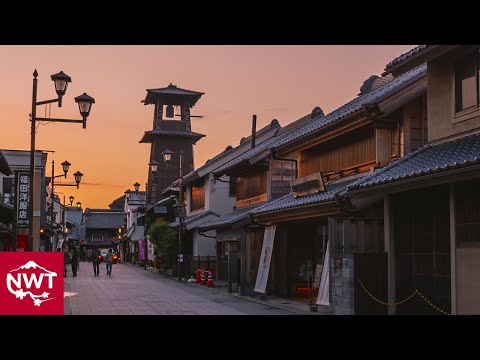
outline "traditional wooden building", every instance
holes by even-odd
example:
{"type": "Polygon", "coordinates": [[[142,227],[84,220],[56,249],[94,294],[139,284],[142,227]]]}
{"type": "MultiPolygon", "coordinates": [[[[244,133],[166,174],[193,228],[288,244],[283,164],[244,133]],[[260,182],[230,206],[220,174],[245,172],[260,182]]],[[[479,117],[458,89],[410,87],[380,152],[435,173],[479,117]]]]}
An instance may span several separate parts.
{"type": "Polygon", "coordinates": [[[324,117],[320,117],[290,133],[272,145],[272,154],[278,158],[293,157],[298,159],[299,177],[291,183],[292,192],[251,212],[256,223],[276,226],[276,232],[268,285],[271,291],[278,296],[300,298],[315,295],[312,283],[319,278],[321,271],[331,270],[330,297],[332,314],[350,314],[368,311],[383,313],[386,309],[365,310],[363,294],[353,280],[367,270],[375,283],[383,283],[373,266],[368,269],[353,266],[368,258],[363,264],[381,264],[384,258],[382,202],[376,199],[353,204],[345,193],[349,184],[367,175],[423,145],[427,140],[426,107],[426,66],[422,65],[397,77],[388,74],[382,77],[372,76],[364,82],[357,97],[324,117]],[[331,268],[321,270],[325,264],[330,264],[331,268]],[[330,254],[326,253],[330,242],[330,254]]]}
{"type": "Polygon", "coordinates": [[[29,178],[30,168],[30,151],[26,150],[11,150],[3,149],[2,152],[13,173],[2,179],[4,192],[4,196],[8,197],[9,201],[15,208],[16,245],[18,250],[25,251],[29,249],[32,251],[39,251],[47,245],[45,237],[42,235],[41,230],[45,229],[47,217],[46,206],[46,174],[45,169],[47,158],[47,152],[40,150],[35,150],[35,184],[32,185],[39,190],[34,192],[39,195],[34,197],[33,206],[33,244],[28,244],[28,219],[26,207],[28,207],[26,200],[28,197],[25,192],[20,191],[19,182],[19,176],[22,176],[23,181],[29,178]],[[22,209],[18,211],[18,202],[22,202],[22,209]],[[20,192],[22,195],[20,201],[20,192]]]}
{"type": "Polygon", "coordinates": [[[299,127],[323,116],[321,109],[317,107],[309,114],[282,128],[278,124],[277,120],[273,120],[271,125],[275,124],[279,127],[274,136],[257,145],[253,137],[250,149],[241,155],[223,165],[213,172],[214,176],[218,178],[225,175],[236,180],[236,195],[235,210],[197,227],[201,231],[216,230],[218,273],[219,279],[228,280],[230,292],[237,290],[242,294],[250,294],[253,290],[258,267],[259,254],[261,250],[264,233],[264,227],[252,223],[250,214],[254,209],[280,197],[289,192],[289,181],[296,178],[297,164],[295,157],[277,158],[272,157],[271,148],[274,143],[299,127]]]}
{"type": "MultiPolygon", "coordinates": [[[[217,275],[226,273],[227,258],[220,251],[221,246],[217,246],[215,229],[203,232],[198,230],[199,226],[213,219],[233,211],[236,203],[236,193],[237,189],[236,178],[231,178],[225,174],[217,177],[213,174],[216,170],[250,150],[252,146],[252,135],[241,138],[239,145],[235,147],[229,146],[221,153],[209,160],[202,166],[187,174],[183,179],[186,195],[186,216],[184,220],[185,230],[183,252],[186,271],[193,271],[197,266],[208,267],[216,271],[217,275]]],[[[258,145],[271,138],[277,134],[280,128],[279,122],[275,120],[254,133],[254,141],[258,145]]],[[[178,228],[178,220],[172,224],[173,228],[178,228]]],[[[172,186],[178,187],[178,180],[172,186]]]]}
{"type": "Polygon", "coordinates": [[[124,219],[124,214],[122,210],[112,209],[94,209],[86,208],[84,214],[84,220],[86,228],[86,247],[112,247],[114,243],[118,238],[119,231],[117,230],[123,225],[124,219]]]}
{"type": "Polygon", "coordinates": [[[353,201],[370,201],[375,198],[382,200],[384,223],[385,250],[388,255],[388,268],[385,284],[389,286],[385,296],[392,303],[397,303],[418,290],[423,296],[414,296],[410,301],[389,307],[389,314],[480,314],[480,199],[478,190],[480,186],[480,128],[479,67],[480,61],[479,46],[441,45],[421,45],[402,55],[387,65],[385,72],[402,77],[418,64],[427,62],[428,95],[427,99],[428,117],[428,142],[417,150],[349,186],[348,191],[353,201]]]}

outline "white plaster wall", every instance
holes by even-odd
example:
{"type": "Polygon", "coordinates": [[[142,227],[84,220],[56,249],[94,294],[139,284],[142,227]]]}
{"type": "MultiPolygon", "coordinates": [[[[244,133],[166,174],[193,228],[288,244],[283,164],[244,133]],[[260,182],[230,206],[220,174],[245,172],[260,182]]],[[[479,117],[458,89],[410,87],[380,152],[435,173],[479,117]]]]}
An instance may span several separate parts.
{"type": "MultiPolygon", "coordinates": [[[[199,234],[196,229],[193,234],[193,255],[196,256],[200,255],[201,256],[216,256],[216,249],[215,247],[216,243],[216,239],[203,236],[199,234]]],[[[216,234],[215,230],[212,230],[205,233],[206,235],[213,236],[216,234]]]]}

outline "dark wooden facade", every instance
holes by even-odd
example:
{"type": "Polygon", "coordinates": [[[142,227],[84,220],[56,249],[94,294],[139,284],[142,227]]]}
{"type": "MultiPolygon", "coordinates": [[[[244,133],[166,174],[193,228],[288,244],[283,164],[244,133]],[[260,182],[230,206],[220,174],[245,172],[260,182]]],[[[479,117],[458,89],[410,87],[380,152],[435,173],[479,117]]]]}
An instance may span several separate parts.
{"type": "Polygon", "coordinates": [[[201,180],[191,185],[191,212],[195,211],[200,210],[205,208],[205,182],[203,177],[201,180]]]}
{"type": "Polygon", "coordinates": [[[268,174],[266,170],[261,170],[254,174],[242,176],[237,178],[237,207],[244,206],[267,200],[267,178],[268,174]]]}
{"type": "Polygon", "coordinates": [[[290,192],[290,181],[295,179],[295,161],[272,160],[270,163],[270,187],[269,185],[271,199],[276,199],[290,192]]]}
{"type": "MultiPolygon", "coordinates": [[[[450,244],[449,191],[448,184],[433,187],[405,192],[392,197],[394,212],[395,266],[395,290],[396,298],[400,300],[405,299],[417,289],[431,302],[444,311],[450,311],[451,306],[450,287],[451,283],[450,274],[450,244]]],[[[396,307],[396,314],[438,314],[440,313],[419,297],[415,297],[414,299],[396,307]]]]}
{"type": "Polygon", "coordinates": [[[397,120],[397,126],[392,129],[391,136],[391,158],[394,159],[401,157],[425,145],[428,141],[427,103],[427,96],[425,95],[413,100],[405,106],[398,110],[388,117],[397,120]]]}
{"type": "Polygon", "coordinates": [[[370,124],[360,128],[353,132],[344,134],[340,136],[300,152],[300,162],[299,166],[300,172],[299,176],[302,177],[318,172],[327,173],[354,168],[360,168],[368,170],[371,166],[375,164],[375,139],[373,126],[370,124]]]}

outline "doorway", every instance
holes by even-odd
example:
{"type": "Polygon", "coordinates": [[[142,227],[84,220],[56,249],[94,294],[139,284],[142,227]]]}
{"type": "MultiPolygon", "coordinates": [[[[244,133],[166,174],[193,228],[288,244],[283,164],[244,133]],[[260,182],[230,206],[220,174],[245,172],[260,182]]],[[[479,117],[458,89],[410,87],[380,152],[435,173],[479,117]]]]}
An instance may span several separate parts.
{"type": "MultiPolygon", "coordinates": [[[[417,289],[434,305],[445,311],[450,312],[451,303],[450,286],[450,237],[449,214],[449,201],[448,184],[434,187],[407,192],[393,196],[394,210],[395,273],[396,283],[396,302],[405,299],[417,289]]],[[[442,314],[418,296],[409,301],[396,307],[397,314],[442,314]]]]}

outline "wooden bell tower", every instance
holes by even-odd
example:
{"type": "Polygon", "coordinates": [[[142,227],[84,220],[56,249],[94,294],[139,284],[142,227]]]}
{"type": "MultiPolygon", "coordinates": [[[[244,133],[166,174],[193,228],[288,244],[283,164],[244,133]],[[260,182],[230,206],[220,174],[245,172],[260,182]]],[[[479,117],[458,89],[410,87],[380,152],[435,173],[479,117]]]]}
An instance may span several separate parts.
{"type": "Polygon", "coordinates": [[[153,129],[145,132],[139,143],[151,143],[150,161],[155,160],[159,162],[157,173],[148,175],[148,202],[152,204],[162,199],[161,192],[179,178],[180,160],[180,151],[183,150],[182,163],[183,176],[194,170],[193,145],[205,135],[197,133],[191,131],[191,119],[190,110],[204,93],[180,88],[170,83],[167,87],[155,89],[147,89],[147,95],[142,102],[146,105],[154,105],[153,129]],[[162,153],[167,149],[173,152],[170,163],[166,163],[163,159],[162,153]]]}

